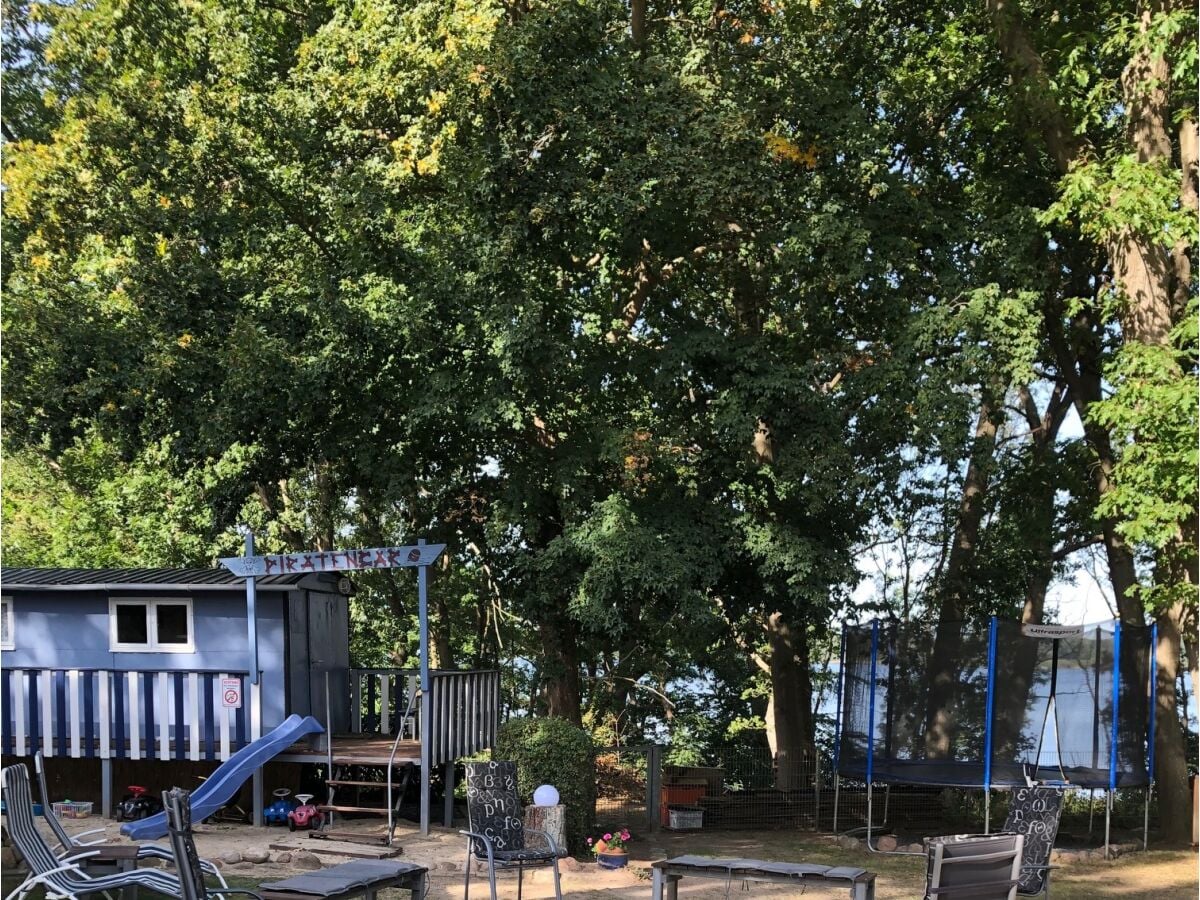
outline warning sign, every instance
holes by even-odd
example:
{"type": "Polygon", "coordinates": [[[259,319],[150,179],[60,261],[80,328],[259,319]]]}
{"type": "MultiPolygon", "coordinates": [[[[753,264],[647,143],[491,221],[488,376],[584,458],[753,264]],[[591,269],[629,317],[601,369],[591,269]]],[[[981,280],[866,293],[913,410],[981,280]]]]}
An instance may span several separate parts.
{"type": "Polygon", "coordinates": [[[242,687],[240,678],[227,678],[220,681],[223,707],[240,709],[242,706],[242,687]]]}

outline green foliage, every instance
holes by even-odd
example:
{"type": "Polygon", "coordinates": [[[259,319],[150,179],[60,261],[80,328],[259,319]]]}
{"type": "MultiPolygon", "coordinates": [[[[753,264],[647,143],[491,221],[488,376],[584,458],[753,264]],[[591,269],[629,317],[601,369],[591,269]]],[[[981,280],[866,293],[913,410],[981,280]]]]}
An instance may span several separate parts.
{"type": "Polygon", "coordinates": [[[589,733],[559,718],[513,718],[501,726],[493,753],[493,759],[516,761],[518,773],[518,787],[523,799],[529,801],[535,789],[542,784],[550,784],[557,788],[561,801],[566,807],[565,831],[569,849],[581,852],[588,834],[594,823],[596,793],[594,747],[589,733]]]}

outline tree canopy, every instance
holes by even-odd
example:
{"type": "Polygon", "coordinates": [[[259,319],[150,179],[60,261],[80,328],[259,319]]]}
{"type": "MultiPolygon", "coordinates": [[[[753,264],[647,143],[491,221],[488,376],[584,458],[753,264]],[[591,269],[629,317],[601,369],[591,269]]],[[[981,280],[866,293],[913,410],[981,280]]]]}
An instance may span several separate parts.
{"type": "MultiPolygon", "coordinates": [[[[237,547],[236,525],[250,524],[266,551],[440,540],[452,550],[432,581],[437,665],[505,664],[507,703],[580,721],[608,739],[768,743],[785,761],[828,734],[820,713],[839,621],[878,614],[943,623],[993,613],[1037,622],[1055,615],[1046,593],[1088,554],[1101,554],[1120,617],[1160,621],[1159,712],[1178,722],[1174,672],[1195,665],[1197,433],[1195,10],[1185,5],[996,0],[946,3],[749,0],[451,2],[200,0],[158,3],[5,1],[4,220],[4,557],[7,565],[205,564],[237,547]],[[881,562],[875,596],[856,602],[872,553],[881,562]]],[[[400,663],[414,652],[413,599],[386,573],[372,574],[356,597],[354,652],[363,664],[400,663]]],[[[1182,765],[1182,730],[1166,728],[1162,752],[1182,765]]]]}

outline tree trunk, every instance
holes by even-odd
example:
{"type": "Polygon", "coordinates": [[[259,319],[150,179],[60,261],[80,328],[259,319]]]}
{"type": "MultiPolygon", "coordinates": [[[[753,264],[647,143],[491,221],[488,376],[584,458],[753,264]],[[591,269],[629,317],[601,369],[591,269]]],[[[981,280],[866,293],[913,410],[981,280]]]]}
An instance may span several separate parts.
{"type": "Polygon", "coordinates": [[[1159,786],[1160,827],[1165,839],[1173,843],[1186,843],[1191,837],[1191,798],[1187,792],[1188,778],[1185,741],[1180,725],[1176,699],[1176,684],[1181,656],[1181,629],[1184,612],[1182,604],[1176,604],[1156,617],[1158,626],[1156,712],[1156,780],[1159,786]]]}
{"type": "Polygon", "coordinates": [[[955,663],[955,651],[961,640],[962,601],[970,566],[977,548],[980,527],[984,511],[984,503],[997,436],[997,411],[992,393],[985,389],[983,393],[955,528],[955,532],[940,590],[941,602],[931,662],[925,726],[925,754],[927,759],[946,759],[952,755],[953,730],[953,708],[957,693],[958,667],[955,663]]]}
{"type": "Polygon", "coordinates": [[[571,621],[562,617],[547,617],[539,626],[539,633],[546,654],[541,672],[541,679],[546,691],[548,716],[563,718],[578,726],[582,726],[582,704],[578,642],[575,626],[571,621]]]}
{"type": "Polygon", "coordinates": [[[770,649],[771,701],[769,707],[768,731],[775,732],[776,787],[781,790],[797,790],[804,787],[805,763],[812,759],[814,748],[813,722],[810,710],[812,693],[807,632],[803,626],[793,627],[780,612],[774,612],[768,619],[770,649]]]}

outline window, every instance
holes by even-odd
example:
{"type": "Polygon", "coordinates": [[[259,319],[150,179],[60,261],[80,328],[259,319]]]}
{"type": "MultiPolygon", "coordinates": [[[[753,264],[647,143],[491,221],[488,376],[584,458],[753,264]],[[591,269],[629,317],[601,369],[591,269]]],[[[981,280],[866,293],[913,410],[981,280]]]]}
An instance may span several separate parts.
{"type": "Polygon", "coordinates": [[[13,604],[11,598],[3,597],[0,601],[0,649],[7,650],[14,650],[14,625],[15,627],[13,604]]]}
{"type": "Polygon", "coordinates": [[[115,651],[169,652],[194,652],[192,610],[191,599],[173,600],[160,599],[138,600],[114,600],[110,600],[110,650],[115,651]]]}

